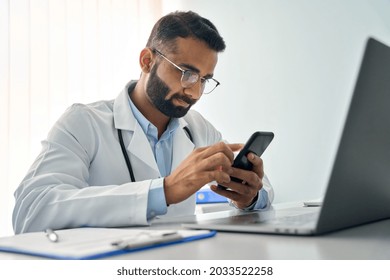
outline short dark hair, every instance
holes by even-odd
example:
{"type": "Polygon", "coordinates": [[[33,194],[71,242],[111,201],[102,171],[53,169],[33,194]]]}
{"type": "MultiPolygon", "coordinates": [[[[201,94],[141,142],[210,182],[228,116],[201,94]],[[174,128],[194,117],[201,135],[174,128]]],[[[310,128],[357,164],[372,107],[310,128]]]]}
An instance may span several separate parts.
{"type": "Polygon", "coordinates": [[[147,42],[147,46],[153,49],[158,48],[158,49],[169,48],[171,52],[175,52],[175,39],[179,37],[185,38],[192,37],[204,42],[213,50],[221,53],[226,47],[224,40],[213,23],[207,19],[202,17],[196,13],[191,11],[186,12],[176,11],[169,14],[159,19],[152,29],[150,36],[147,42]]]}

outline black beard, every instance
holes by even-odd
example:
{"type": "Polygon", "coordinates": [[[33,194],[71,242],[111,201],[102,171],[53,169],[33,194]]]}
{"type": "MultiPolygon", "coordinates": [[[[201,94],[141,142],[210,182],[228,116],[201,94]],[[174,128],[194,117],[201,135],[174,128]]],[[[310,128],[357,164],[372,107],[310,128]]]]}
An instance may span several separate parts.
{"type": "Polygon", "coordinates": [[[167,116],[171,118],[180,118],[187,114],[192,105],[196,102],[192,99],[187,97],[187,96],[176,93],[170,98],[166,100],[166,97],[170,91],[170,88],[158,77],[157,72],[157,64],[151,70],[149,79],[146,86],[146,92],[150,100],[155,107],[162,113],[167,116]],[[184,101],[190,105],[188,107],[176,106],[171,101],[176,98],[184,101]]]}

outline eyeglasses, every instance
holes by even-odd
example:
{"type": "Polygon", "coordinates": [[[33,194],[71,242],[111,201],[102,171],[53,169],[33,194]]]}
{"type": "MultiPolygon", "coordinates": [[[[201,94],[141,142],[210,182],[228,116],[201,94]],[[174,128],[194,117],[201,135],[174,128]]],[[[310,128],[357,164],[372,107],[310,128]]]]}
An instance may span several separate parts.
{"type": "Polygon", "coordinates": [[[201,92],[204,94],[208,94],[212,92],[216,87],[220,85],[220,82],[213,78],[207,78],[199,77],[201,76],[197,73],[191,70],[185,70],[180,67],[170,60],[164,55],[159,51],[155,49],[152,50],[170,63],[176,68],[180,71],[182,72],[181,79],[181,84],[183,88],[190,88],[196,84],[199,80],[200,78],[201,84],[201,92]]]}

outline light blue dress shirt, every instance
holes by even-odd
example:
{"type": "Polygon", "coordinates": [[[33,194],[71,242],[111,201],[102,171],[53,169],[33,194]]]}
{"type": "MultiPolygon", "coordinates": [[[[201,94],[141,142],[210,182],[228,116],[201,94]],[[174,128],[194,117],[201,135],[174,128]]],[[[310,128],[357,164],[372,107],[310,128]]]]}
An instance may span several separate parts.
{"type": "Polygon", "coordinates": [[[173,137],[175,130],[179,127],[179,123],[178,119],[172,118],[167,128],[158,140],[158,131],[156,127],[146,119],[140,111],[139,111],[130,98],[129,99],[129,105],[136,119],[147,137],[155,158],[161,175],[161,179],[153,180],[152,182],[148,196],[147,213],[147,219],[149,220],[158,215],[166,214],[167,208],[163,185],[164,181],[164,177],[171,174],[173,141],[173,137]]]}

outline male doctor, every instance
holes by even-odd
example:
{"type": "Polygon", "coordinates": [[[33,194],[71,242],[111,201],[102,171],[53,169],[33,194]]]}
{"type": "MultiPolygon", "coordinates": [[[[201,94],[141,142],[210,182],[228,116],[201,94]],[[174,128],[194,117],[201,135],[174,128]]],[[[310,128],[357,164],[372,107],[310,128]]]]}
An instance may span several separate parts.
{"type": "Polygon", "coordinates": [[[249,171],[232,168],[233,153],[241,148],[243,144],[228,144],[222,141],[221,134],[197,112],[190,109],[202,96],[214,90],[220,84],[213,76],[219,53],[225,49],[224,40],[210,21],[192,12],[174,12],[162,18],[155,24],[145,48],[140,52],[139,63],[142,72],[139,80],[130,82],[115,100],[98,102],[86,105],[76,104],[70,107],[56,123],[42,143],[42,150],[15,193],[16,202],[13,214],[13,226],[16,233],[87,226],[96,227],[117,227],[148,224],[157,216],[189,215],[195,213],[195,193],[206,184],[213,181],[228,187],[224,190],[214,185],[210,188],[215,192],[228,198],[234,207],[245,210],[268,208],[273,200],[273,190],[264,173],[262,160],[254,154],[248,154],[248,160],[253,163],[253,170],[249,171]],[[230,181],[230,175],[242,179],[244,183],[230,181]]]}

